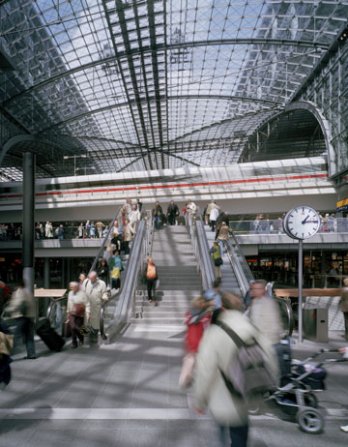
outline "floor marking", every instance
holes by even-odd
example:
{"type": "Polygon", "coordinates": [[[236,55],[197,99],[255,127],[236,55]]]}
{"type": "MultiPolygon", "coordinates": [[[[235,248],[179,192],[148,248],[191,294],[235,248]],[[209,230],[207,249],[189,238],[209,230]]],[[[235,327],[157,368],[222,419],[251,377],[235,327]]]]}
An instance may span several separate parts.
{"type": "MultiPolygon", "coordinates": [[[[88,408],[52,408],[47,406],[36,408],[6,408],[0,409],[0,419],[5,420],[101,420],[154,420],[158,421],[165,420],[212,420],[208,413],[199,417],[194,412],[187,408],[88,408]]],[[[274,420],[279,419],[271,414],[263,414],[261,415],[250,416],[251,420],[259,421],[274,420]]],[[[327,412],[326,420],[335,420],[346,419],[347,415],[335,415],[334,409],[328,409],[327,412]]]]}

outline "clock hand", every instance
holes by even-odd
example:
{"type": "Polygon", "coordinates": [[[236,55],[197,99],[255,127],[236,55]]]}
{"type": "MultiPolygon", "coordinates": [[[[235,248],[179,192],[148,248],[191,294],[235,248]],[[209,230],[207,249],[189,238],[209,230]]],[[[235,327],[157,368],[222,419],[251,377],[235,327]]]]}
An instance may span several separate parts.
{"type": "Polygon", "coordinates": [[[301,224],[305,224],[309,218],[311,216],[307,215],[305,219],[301,222],[301,224]]]}

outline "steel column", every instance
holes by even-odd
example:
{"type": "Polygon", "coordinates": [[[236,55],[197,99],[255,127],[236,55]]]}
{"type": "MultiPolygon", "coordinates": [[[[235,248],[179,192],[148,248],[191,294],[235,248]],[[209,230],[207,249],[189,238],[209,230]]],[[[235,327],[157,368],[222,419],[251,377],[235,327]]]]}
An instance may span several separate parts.
{"type": "Polygon", "coordinates": [[[34,153],[26,152],[23,156],[23,222],[22,226],[23,230],[22,239],[23,263],[23,279],[28,290],[33,293],[34,291],[34,252],[35,230],[35,164],[36,158],[34,153]]]}

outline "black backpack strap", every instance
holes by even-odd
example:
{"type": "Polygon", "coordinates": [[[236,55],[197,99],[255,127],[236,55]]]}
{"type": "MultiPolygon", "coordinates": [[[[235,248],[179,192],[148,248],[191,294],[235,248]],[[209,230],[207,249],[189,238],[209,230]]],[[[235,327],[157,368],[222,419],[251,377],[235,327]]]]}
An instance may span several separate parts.
{"type": "Polygon", "coordinates": [[[235,331],[223,322],[218,320],[214,323],[227,333],[237,346],[239,348],[246,346],[245,342],[241,339],[235,331]]]}
{"type": "MultiPolygon", "coordinates": [[[[227,333],[234,342],[236,345],[238,349],[244,346],[245,346],[245,344],[242,339],[238,336],[236,332],[227,325],[221,321],[217,320],[214,324],[220,327],[223,331],[227,333]]],[[[243,398],[242,394],[238,391],[235,388],[232,383],[222,370],[220,367],[219,370],[226,386],[231,395],[240,398],[244,399],[243,398]]]]}

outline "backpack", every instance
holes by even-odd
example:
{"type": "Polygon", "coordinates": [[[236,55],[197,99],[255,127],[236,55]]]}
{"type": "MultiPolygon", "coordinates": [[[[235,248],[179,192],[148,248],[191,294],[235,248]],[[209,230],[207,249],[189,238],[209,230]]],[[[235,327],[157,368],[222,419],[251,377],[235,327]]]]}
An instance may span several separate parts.
{"type": "Polygon", "coordinates": [[[147,279],[152,280],[157,278],[157,274],[155,265],[151,264],[149,264],[147,268],[146,277],[147,279]]]}
{"type": "Polygon", "coordinates": [[[221,321],[214,322],[231,337],[238,349],[238,354],[233,359],[228,366],[227,375],[220,369],[225,384],[231,394],[232,395],[246,400],[256,396],[261,395],[273,388],[277,386],[277,379],[269,365],[269,361],[265,352],[254,337],[254,339],[251,345],[245,343],[231,328],[221,321]]]}

